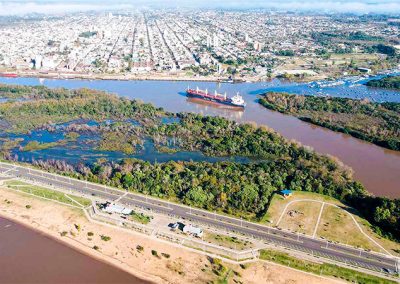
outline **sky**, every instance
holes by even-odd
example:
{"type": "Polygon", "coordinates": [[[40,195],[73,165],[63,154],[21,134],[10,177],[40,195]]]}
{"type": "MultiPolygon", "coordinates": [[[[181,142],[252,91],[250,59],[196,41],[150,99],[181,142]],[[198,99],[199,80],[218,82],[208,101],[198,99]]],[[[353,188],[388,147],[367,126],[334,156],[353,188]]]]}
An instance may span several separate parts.
{"type": "Polygon", "coordinates": [[[52,14],[62,14],[68,12],[118,10],[128,10],[140,7],[178,7],[201,8],[260,8],[275,9],[289,11],[311,11],[366,14],[364,13],[395,13],[400,14],[400,0],[246,0],[153,0],[0,0],[0,16],[15,15],[23,15],[31,13],[52,14]]]}

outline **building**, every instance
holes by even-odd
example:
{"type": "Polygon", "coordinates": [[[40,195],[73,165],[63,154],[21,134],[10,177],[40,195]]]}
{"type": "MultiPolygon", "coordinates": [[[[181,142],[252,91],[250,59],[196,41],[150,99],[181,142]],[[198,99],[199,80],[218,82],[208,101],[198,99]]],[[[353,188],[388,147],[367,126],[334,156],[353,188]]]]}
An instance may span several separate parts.
{"type": "Polygon", "coordinates": [[[288,197],[292,196],[293,193],[292,190],[286,189],[281,191],[280,190],[280,194],[285,198],[289,198],[288,197]]]}
{"type": "Polygon", "coordinates": [[[369,74],[373,71],[371,69],[362,67],[360,67],[359,66],[358,71],[369,74]]]}
{"type": "Polygon", "coordinates": [[[107,202],[103,207],[102,209],[104,212],[111,213],[115,213],[125,215],[130,215],[132,211],[131,209],[127,208],[125,208],[121,206],[107,202]]]}
{"type": "Polygon", "coordinates": [[[201,228],[193,226],[190,223],[189,225],[185,225],[183,228],[183,232],[187,234],[191,234],[197,237],[201,238],[203,235],[203,230],[201,228]]]}
{"type": "Polygon", "coordinates": [[[219,46],[219,38],[217,34],[213,34],[213,47],[218,48],[219,46]]]}

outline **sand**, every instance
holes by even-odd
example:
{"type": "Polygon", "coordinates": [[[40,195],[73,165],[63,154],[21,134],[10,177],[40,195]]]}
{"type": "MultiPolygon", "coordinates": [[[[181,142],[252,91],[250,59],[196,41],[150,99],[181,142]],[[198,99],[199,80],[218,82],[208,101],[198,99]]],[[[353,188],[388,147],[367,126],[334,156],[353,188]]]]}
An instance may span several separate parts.
{"type": "MultiPolygon", "coordinates": [[[[101,225],[89,222],[81,210],[69,207],[52,202],[14,192],[8,189],[0,188],[0,215],[45,233],[91,256],[102,260],[127,271],[138,277],[157,283],[208,283],[223,278],[213,273],[209,258],[202,254],[146,236],[114,227],[110,225],[101,225]],[[101,235],[110,237],[109,242],[101,239],[101,235]],[[141,252],[137,250],[138,244],[145,249],[141,252]],[[157,251],[158,257],[152,255],[152,250],[157,251]],[[67,236],[60,236],[63,231],[67,232],[67,236]],[[93,232],[93,236],[88,236],[89,232],[93,232]],[[98,245],[99,250],[92,249],[98,245]],[[161,254],[169,254],[169,258],[161,254]],[[10,205],[5,200],[11,201],[10,205]],[[31,208],[25,208],[29,204],[31,208]]],[[[242,269],[237,265],[229,263],[222,263],[231,271],[228,283],[337,283],[337,281],[312,275],[273,264],[259,261],[259,262],[250,263],[246,269],[242,269]]]]}

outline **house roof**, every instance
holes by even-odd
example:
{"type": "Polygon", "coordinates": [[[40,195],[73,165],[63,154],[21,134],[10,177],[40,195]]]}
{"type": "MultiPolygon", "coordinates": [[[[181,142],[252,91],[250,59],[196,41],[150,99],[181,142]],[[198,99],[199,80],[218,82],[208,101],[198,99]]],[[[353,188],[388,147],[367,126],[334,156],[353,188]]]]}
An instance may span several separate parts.
{"type": "Polygon", "coordinates": [[[184,231],[187,231],[194,234],[200,234],[202,233],[202,229],[201,228],[190,225],[186,225],[184,228],[184,231]]]}
{"type": "Polygon", "coordinates": [[[282,190],[281,193],[285,195],[292,194],[292,190],[286,189],[284,190],[282,190]]]}

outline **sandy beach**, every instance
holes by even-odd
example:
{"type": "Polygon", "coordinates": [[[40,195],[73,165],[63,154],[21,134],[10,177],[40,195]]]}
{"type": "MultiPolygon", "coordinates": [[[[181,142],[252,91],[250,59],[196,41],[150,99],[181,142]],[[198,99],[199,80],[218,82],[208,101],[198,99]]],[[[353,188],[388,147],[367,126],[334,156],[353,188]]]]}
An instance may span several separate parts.
{"type": "MultiPolygon", "coordinates": [[[[209,257],[171,244],[136,233],[117,228],[107,224],[101,225],[89,222],[81,210],[37,198],[14,192],[1,186],[0,191],[0,216],[7,218],[44,233],[86,254],[122,269],[142,279],[156,283],[209,283],[222,278],[213,272],[209,257]],[[111,239],[107,241],[102,240],[101,236],[107,236],[111,239]],[[152,251],[158,252],[156,257],[152,251]],[[92,249],[96,246],[98,250],[92,249]],[[143,250],[138,249],[139,245],[143,250]]],[[[337,281],[319,277],[265,262],[247,264],[245,270],[236,264],[222,263],[231,271],[228,283],[336,283],[337,281]]]]}

